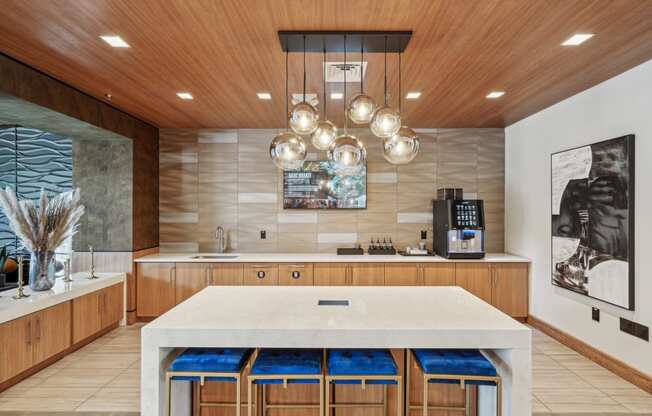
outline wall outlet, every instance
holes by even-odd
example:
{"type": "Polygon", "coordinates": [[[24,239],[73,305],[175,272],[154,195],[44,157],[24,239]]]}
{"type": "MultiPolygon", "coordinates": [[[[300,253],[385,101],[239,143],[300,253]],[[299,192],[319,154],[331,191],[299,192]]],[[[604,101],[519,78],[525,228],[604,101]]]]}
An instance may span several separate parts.
{"type": "Polygon", "coordinates": [[[621,317],[620,320],[620,331],[627,333],[643,340],[649,342],[649,328],[639,323],[631,321],[621,317]]]}
{"type": "Polygon", "coordinates": [[[421,240],[426,240],[427,238],[427,230],[421,230],[420,232],[420,236],[421,240]]]}
{"type": "Polygon", "coordinates": [[[266,232],[265,230],[261,230],[260,233],[260,239],[266,239],[266,232]]]}
{"type": "Polygon", "coordinates": [[[598,322],[600,322],[600,309],[593,307],[592,308],[592,320],[598,322]]]}

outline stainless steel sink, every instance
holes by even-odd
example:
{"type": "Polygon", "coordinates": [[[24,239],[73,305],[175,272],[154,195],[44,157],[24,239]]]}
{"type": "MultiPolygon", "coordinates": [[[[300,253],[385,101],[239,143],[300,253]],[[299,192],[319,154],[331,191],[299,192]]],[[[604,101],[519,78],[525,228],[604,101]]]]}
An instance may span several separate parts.
{"type": "Polygon", "coordinates": [[[239,255],[235,254],[217,254],[213,255],[199,255],[191,257],[193,259],[234,259],[239,257],[239,255]]]}

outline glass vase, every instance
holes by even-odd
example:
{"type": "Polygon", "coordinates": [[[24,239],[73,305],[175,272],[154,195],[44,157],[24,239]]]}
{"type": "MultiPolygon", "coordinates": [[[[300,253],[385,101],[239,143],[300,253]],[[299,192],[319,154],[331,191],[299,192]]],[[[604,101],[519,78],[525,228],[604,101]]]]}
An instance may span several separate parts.
{"type": "Polygon", "coordinates": [[[36,251],[38,252],[31,252],[29,270],[29,287],[34,291],[44,291],[49,290],[55,285],[55,253],[52,251],[36,251]]]}

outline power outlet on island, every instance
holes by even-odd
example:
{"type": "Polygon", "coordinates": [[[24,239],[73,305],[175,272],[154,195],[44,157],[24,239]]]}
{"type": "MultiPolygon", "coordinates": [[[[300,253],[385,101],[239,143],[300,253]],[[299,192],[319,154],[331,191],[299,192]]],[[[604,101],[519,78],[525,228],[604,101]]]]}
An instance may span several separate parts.
{"type": "Polygon", "coordinates": [[[265,230],[261,230],[260,233],[260,239],[264,239],[262,240],[266,239],[266,232],[265,230]]]}
{"type": "Polygon", "coordinates": [[[596,308],[597,307],[592,307],[592,319],[593,321],[600,322],[600,309],[596,308]]]}

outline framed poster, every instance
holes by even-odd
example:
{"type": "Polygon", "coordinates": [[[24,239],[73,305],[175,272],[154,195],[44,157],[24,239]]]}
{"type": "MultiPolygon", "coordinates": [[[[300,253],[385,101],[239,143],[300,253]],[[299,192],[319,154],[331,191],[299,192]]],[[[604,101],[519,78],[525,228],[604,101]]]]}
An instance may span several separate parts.
{"type": "Polygon", "coordinates": [[[634,134],[551,154],[552,238],[552,284],[629,310],[634,310],[634,140],[634,134]]]}

